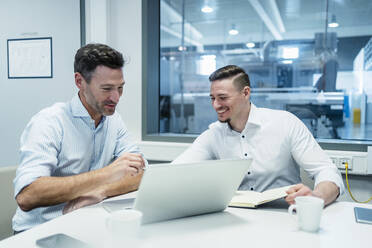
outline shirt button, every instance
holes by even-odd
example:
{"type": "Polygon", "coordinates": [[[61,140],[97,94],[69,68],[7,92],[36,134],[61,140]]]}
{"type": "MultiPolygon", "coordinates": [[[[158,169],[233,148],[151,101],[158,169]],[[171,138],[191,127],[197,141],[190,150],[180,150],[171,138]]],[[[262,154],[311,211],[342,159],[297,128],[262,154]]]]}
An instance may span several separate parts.
{"type": "Polygon", "coordinates": [[[250,173],[252,172],[248,172],[248,175],[252,174],[250,173]]]}
{"type": "Polygon", "coordinates": [[[252,186],[251,188],[252,192],[254,190],[252,186]]]}
{"type": "Polygon", "coordinates": [[[247,153],[245,153],[244,156],[247,156],[247,153]]]}
{"type": "Polygon", "coordinates": [[[242,135],[242,138],[245,138],[245,135],[242,135]]]}

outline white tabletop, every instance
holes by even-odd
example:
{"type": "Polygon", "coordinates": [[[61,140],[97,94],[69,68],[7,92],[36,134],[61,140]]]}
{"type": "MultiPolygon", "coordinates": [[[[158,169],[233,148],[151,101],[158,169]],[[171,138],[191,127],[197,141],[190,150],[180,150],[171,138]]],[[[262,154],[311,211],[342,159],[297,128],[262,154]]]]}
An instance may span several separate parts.
{"type": "MultiPolygon", "coordinates": [[[[141,226],[140,241],[139,247],[235,247],[299,247],[303,248],[326,247],[371,247],[372,241],[372,225],[356,223],[353,208],[358,205],[372,209],[371,205],[356,204],[349,202],[336,202],[325,208],[322,217],[320,230],[316,233],[308,233],[298,230],[295,219],[287,213],[287,204],[281,200],[274,203],[265,205],[257,209],[228,208],[223,212],[203,215],[150,224],[141,226]]],[[[11,237],[0,242],[0,247],[36,247],[35,240],[56,233],[64,233],[98,247],[106,247],[107,233],[105,226],[105,219],[109,214],[100,204],[83,208],[58,218],[27,231],[11,237]]],[[[132,193],[118,198],[124,198],[136,196],[132,193]]]]}

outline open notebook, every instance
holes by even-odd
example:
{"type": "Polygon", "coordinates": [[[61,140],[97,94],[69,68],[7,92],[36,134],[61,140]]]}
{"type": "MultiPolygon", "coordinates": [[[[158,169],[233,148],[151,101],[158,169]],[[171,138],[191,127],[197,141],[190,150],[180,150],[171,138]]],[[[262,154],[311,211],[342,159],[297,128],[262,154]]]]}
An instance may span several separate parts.
{"type": "Polygon", "coordinates": [[[287,196],[287,195],[286,191],[291,187],[295,185],[288,185],[290,186],[286,186],[278,188],[267,190],[263,192],[247,191],[237,191],[235,195],[232,199],[229,205],[229,207],[240,207],[253,208],[257,208],[257,206],[267,202],[273,201],[287,196]]]}

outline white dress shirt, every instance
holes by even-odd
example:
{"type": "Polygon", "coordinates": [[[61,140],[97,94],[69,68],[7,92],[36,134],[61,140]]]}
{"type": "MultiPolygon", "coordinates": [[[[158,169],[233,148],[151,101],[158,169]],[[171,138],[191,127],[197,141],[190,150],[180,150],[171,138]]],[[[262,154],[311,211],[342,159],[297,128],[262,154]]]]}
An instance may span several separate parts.
{"type": "Polygon", "coordinates": [[[187,150],[173,161],[173,163],[181,163],[215,159],[252,158],[253,162],[250,170],[244,178],[239,188],[241,190],[252,190],[261,192],[268,189],[299,183],[301,182],[299,165],[313,178],[315,178],[315,185],[323,181],[330,181],[335,183],[340,189],[340,194],[344,193],[344,187],[340,172],[321,148],[303,122],[292,114],[286,111],[263,108],[257,108],[252,102],[248,120],[243,131],[240,133],[231,129],[227,123],[215,122],[210,125],[208,130],[202,133],[187,150]]]}
{"type": "MultiPolygon", "coordinates": [[[[103,167],[109,164],[118,157],[125,152],[140,153],[139,149],[131,139],[127,129],[119,114],[116,112],[112,115],[107,117],[103,116],[98,126],[95,128],[95,122],[91,117],[81,102],[77,94],[70,102],[64,103],[57,103],[52,106],[45,109],[36,114],[27,125],[21,137],[20,148],[20,154],[21,160],[14,179],[15,197],[25,187],[30,184],[38,178],[44,176],[51,176],[58,177],[74,175],[98,169],[103,167]]],[[[39,207],[27,212],[23,211],[18,207],[13,218],[13,229],[17,231],[21,231],[32,227],[62,215],[62,210],[66,203],[56,205],[47,207],[39,207]]]]}

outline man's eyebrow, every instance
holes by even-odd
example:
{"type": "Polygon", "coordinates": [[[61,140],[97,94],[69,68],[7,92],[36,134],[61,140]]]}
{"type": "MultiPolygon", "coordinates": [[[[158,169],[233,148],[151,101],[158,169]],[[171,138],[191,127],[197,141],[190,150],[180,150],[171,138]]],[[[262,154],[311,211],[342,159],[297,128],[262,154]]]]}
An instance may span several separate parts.
{"type": "MultiPolygon", "coordinates": [[[[218,97],[224,96],[228,96],[228,94],[224,93],[222,93],[220,94],[215,95],[218,97]]],[[[210,94],[210,97],[216,97],[214,95],[210,94]]]]}
{"type": "MultiPolygon", "coordinates": [[[[113,87],[116,85],[112,84],[105,84],[101,85],[101,87],[113,87]]],[[[124,86],[125,82],[124,82],[119,85],[120,86],[124,86]]]]}

